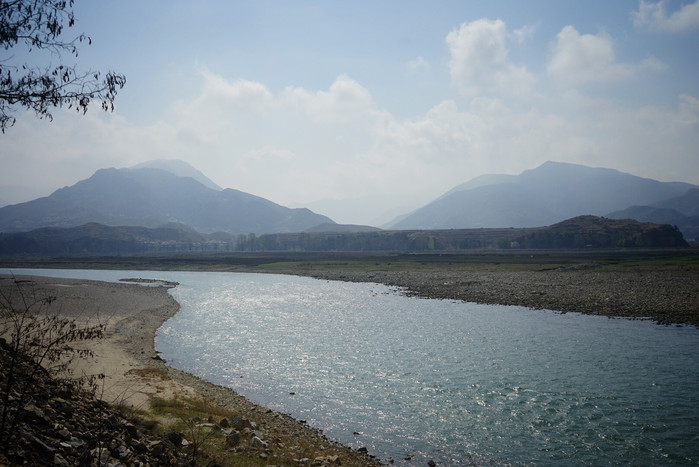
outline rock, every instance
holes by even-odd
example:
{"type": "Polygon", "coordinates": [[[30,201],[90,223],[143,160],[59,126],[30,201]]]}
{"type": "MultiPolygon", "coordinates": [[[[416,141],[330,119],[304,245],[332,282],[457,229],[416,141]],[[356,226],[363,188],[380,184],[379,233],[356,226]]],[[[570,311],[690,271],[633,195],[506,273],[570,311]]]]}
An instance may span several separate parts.
{"type": "Polygon", "coordinates": [[[133,424],[129,422],[125,422],[121,424],[124,430],[130,437],[135,438],[138,436],[138,428],[133,424]]]}
{"type": "Polygon", "coordinates": [[[246,428],[251,428],[252,426],[249,420],[241,418],[242,417],[236,417],[230,421],[230,425],[234,428],[240,431],[246,428]]]}
{"type": "Polygon", "coordinates": [[[53,460],[53,464],[54,466],[63,467],[70,467],[71,465],[64,457],[57,453],[54,456],[53,460]]]}
{"type": "Polygon", "coordinates": [[[222,418],[219,423],[219,426],[222,428],[229,428],[230,426],[229,420],[226,418],[222,418]]]}
{"type": "Polygon", "coordinates": [[[176,446],[181,446],[184,438],[182,434],[177,432],[171,431],[166,434],[166,438],[176,446]]]}
{"type": "Polygon", "coordinates": [[[106,417],[104,421],[106,425],[110,428],[114,428],[118,426],[119,425],[119,421],[114,414],[110,414],[110,415],[106,417]]]}
{"type": "Polygon", "coordinates": [[[238,445],[240,443],[241,437],[239,432],[235,431],[233,431],[227,436],[226,437],[226,445],[230,447],[234,447],[238,445]]]}
{"type": "Polygon", "coordinates": [[[142,454],[146,452],[148,448],[145,444],[140,441],[136,439],[131,441],[131,447],[137,452],[142,454]]]}
{"type": "Polygon", "coordinates": [[[328,465],[341,465],[341,461],[339,456],[337,455],[333,455],[329,456],[324,456],[316,457],[314,460],[314,465],[319,465],[323,466],[328,465]]]}
{"type": "Polygon", "coordinates": [[[121,460],[128,460],[131,456],[133,453],[130,449],[123,445],[120,445],[116,450],[116,457],[121,460]]]}
{"type": "Polygon", "coordinates": [[[70,443],[61,441],[63,442],[59,442],[58,446],[60,447],[62,451],[68,454],[72,454],[74,450],[74,448],[70,443]]]}
{"type": "Polygon", "coordinates": [[[104,448],[93,448],[90,452],[92,458],[97,461],[98,465],[102,465],[107,463],[110,459],[110,455],[108,450],[104,448]]]}
{"type": "Polygon", "coordinates": [[[251,445],[252,447],[265,449],[268,446],[266,442],[262,440],[257,436],[254,436],[251,441],[251,445]]]}
{"type": "Polygon", "coordinates": [[[39,408],[33,404],[31,403],[30,403],[25,406],[25,412],[30,415],[35,417],[45,422],[49,420],[48,419],[45,414],[44,411],[39,408]]]}

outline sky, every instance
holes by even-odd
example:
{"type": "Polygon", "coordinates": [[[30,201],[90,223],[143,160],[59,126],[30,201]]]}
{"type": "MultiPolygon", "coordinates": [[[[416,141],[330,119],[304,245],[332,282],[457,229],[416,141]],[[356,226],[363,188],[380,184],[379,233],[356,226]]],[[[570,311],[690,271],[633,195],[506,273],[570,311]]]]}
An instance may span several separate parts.
{"type": "Polygon", "coordinates": [[[291,207],[308,207],[341,223],[378,224],[430,202],[453,187],[485,173],[517,174],[551,160],[613,169],[663,181],[699,182],[699,0],[675,1],[408,1],[239,1],[189,0],[100,2],[76,0],[76,25],[64,34],[71,37],[83,32],[92,38],[92,45],[81,44],[79,57],[45,57],[20,50],[0,52],[0,56],[17,61],[65,60],[83,70],[117,71],[127,76],[127,86],[118,93],[113,113],[101,112],[97,104],[84,116],[66,108],[53,111],[53,121],[39,120],[31,112],[17,112],[17,123],[0,136],[0,186],[25,187],[42,196],[91,176],[98,168],[127,167],[153,159],[183,159],[223,188],[234,188],[291,207]]]}

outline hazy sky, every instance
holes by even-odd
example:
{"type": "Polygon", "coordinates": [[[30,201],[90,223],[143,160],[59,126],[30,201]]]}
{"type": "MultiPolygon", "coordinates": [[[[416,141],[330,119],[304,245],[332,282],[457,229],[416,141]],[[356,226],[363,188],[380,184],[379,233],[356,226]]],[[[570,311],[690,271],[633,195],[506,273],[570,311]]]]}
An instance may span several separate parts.
{"type": "MultiPolygon", "coordinates": [[[[612,168],[665,181],[699,182],[699,1],[434,1],[126,1],[112,2],[76,1],[77,24],[67,34],[88,33],[93,46],[84,45],[77,60],[80,69],[114,70],[127,75],[127,85],[118,96],[114,113],[101,113],[96,105],[85,117],[68,110],[55,111],[53,123],[21,113],[15,126],[0,136],[0,185],[38,186],[44,194],[91,176],[100,167],[125,167],[153,159],[183,159],[220,185],[262,196],[282,205],[311,205],[324,198],[347,200],[370,197],[370,202],[345,213],[315,209],[339,222],[371,223],[388,208],[403,210],[423,205],[455,186],[483,173],[519,173],[549,160],[612,168]]],[[[12,52],[15,62],[23,53],[12,52]]]]}

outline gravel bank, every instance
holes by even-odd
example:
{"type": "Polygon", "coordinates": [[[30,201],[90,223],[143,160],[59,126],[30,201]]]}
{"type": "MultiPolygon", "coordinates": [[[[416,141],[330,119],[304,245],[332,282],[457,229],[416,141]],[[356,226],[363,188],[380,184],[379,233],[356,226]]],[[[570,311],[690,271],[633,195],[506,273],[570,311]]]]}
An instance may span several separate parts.
{"type": "Polygon", "coordinates": [[[294,272],[322,279],[361,282],[373,282],[405,288],[405,294],[438,299],[451,299],[490,304],[517,305],[533,308],[630,318],[651,319],[661,324],[685,324],[699,326],[699,275],[694,271],[680,268],[640,271],[614,271],[596,267],[576,267],[555,270],[516,272],[510,271],[488,272],[436,271],[361,271],[343,270],[294,272]]]}

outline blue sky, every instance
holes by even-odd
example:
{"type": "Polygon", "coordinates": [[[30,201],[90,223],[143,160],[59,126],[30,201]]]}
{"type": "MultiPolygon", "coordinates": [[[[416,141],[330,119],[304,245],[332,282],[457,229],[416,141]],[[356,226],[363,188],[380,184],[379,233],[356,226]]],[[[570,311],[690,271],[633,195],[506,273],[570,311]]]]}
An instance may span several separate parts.
{"type": "Polygon", "coordinates": [[[87,177],[102,167],[126,167],[152,159],[183,159],[220,185],[245,191],[287,206],[308,206],[340,222],[372,223],[425,204],[455,186],[483,173],[519,173],[551,160],[610,168],[665,181],[699,181],[699,1],[551,1],[437,2],[415,1],[347,2],[321,1],[151,1],[90,2],[77,0],[75,8],[77,23],[67,34],[87,33],[94,43],[80,48],[79,68],[117,71],[127,76],[127,85],[118,95],[114,113],[55,111],[53,123],[20,112],[17,124],[0,138],[0,186],[21,185],[38,189],[43,195],[87,177]]]}

